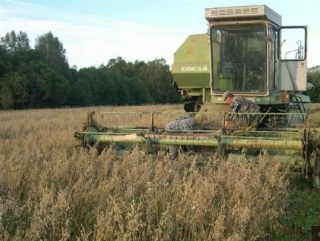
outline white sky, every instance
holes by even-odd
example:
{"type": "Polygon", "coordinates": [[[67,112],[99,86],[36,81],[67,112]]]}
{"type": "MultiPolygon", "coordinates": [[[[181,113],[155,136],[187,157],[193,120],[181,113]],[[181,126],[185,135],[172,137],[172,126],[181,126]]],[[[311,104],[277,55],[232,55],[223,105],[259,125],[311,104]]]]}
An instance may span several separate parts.
{"type": "Polygon", "coordinates": [[[129,63],[136,60],[148,62],[155,59],[164,58],[168,64],[172,65],[174,53],[183,42],[190,34],[205,33],[207,29],[207,23],[204,17],[204,9],[212,7],[250,5],[265,4],[281,15],[283,25],[308,25],[308,68],[320,65],[320,25],[319,16],[320,0],[252,0],[143,0],[0,0],[0,37],[13,30],[17,32],[21,31],[26,32],[31,42],[31,47],[34,47],[35,39],[51,31],[55,37],[59,39],[66,51],[66,56],[70,65],[80,68],[93,66],[98,67],[102,64],[107,64],[110,59],[120,57],[129,63]]]}

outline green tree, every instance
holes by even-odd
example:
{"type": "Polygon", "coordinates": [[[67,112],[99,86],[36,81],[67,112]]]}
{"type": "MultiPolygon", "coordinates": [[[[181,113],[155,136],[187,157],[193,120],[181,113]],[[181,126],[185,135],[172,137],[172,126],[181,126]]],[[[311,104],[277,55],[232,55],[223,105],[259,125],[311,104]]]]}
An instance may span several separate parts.
{"type": "Polygon", "coordinates": [[[149,103],[153,103],[153,99],[151,96],[147,87],[142,80],[136,77],[132,78],[130,78],[127,80],[127,84],[129,88],[130,92],[131,100],[130,104],[135,105],[137,105],[149,103]]]}
{"type": "Polygon", "coordinates": [[[14,100],[13,93],[11,91],[10,87],[3,81],[1,82],[0,83],[0,109],[10,109],[14,108],[14,100]]]}
{"type": "Polygon", "coordinates": [[[21,31],[17,34],[16,32],[12,31],[11,32],[6,34],[4,37],[1,37],[0,42],[1,46],[9,53],[17,52],[28,51],[30,50],[30,41],[26,33],[21,31]]]}
{"type": "Polygon", "coordinates": [[[72,84],[71,89],[69,96],[69,104],[72,106],[90,106],[94,105],[94,99],[91,92],[90,88],[90,84],[88,80],[84,78],[79,77],[76,81],[72,84]]]}
{"type": "Polygon", "coordinates": [[[17,109],[28,108],[55,107],[64,105],[67,101],[67,95],[69,91],[69,82],[60,74],[58,74],[44,63],[40,61],[34,61],[21,65],[17,71],[9,73],[2,78],[2,82],[0,88],[0,92],[2,95],[1,102],[2,108],[6,109],[9,108],[13,108],[17,109]]]}
{"type": "MultiPolygon", "coordinates": [[[[124,60],[120,57],[119,57],[115,59],[110,59],[105,67],[114,74],[120,76],[122,75],[125,76],[127,75],[127,70],[126,72],[127,64],[125,60],[124,60]]],[[[103,67],[105,66],[100,66],[103,67]]]]}
{"type": "Polygon", "coordinates": [[[101,96],[105,93],[106,85],[106,77],[104,73],[99,69],[96,69],[95,67],[92,67],[88,68],[84,68],[79,70],[78,75],[78,79],[81,79],[86,81],[89,83],[88,90],[86,91],[90,91],[91,95],[86,97],[90,97],[93,106],[94,105],[101,105],[101,96]]]}
{"type": "Polygon", "coordinates": [[[173,89],[172,85],[173,79],[169,66],[164,59],[156,59],[156,60],[149,62],[144,66],[142,67],[141,72],[139,76],[143,81],[148,88],[151,95],[156,103],[172,103],[177,101],[177,95],[173,89]]]}
{"type": "Polygon", "coordinates": [[[26,77],[28,77],[18,72],[14,72],[9,74],[3,80],[1,87],[0,93],[8,98],[9,99],[3,99],[2,97],[2,105],[4,109],[13,108],[18,109],[27,108],[28,106],[28,97],[29,99],[26,77]]]}
{"type": "Polygon", "coordinates": [[[308,71],[307,78],[307,82],[312,83],[314,87],[314,89],[313,90],[309,90],[307,93],[310,97],[311,101],[315,103],[319,103],[320,101],[320,66],[314,66],[316,67],[312,68],[308,71]]]}
{"type": "Polygon", "coordinates": [[[118,83],[119,81],[117,75],[116,75],[112,73],[107,69],[103,68],[100,68],[96,71],[99,71],[100,78],[101,84],[100,82],[101,87],[99,91],[95,91],[98,95],[96,101],[102,104],[103,105],[117,105],[122,97],[123,96],[118,96],[118,91],[119,87],[118,83]]]}
{"type": "Polygon", "coordinates": [[[21,31],[17,34],[16,32],[12,31],[11,32],[0,38],[0,77],[5,75],[7,73],[16,71],[19,67],[22,64],[37,58],[36,52],[31,49],[29,43],[29,39],[26,33],[21,31]]]}
{"type": "Polygon", "coordinates": [[[70,70],[66,55],[66,51],[59,39],[50,32],[40,36],[36,40],[36,44],[34,49],[30,49],[29,40],[27,34],[21,31],[18,33],[11,31],[0,39],[0,108],[29,108],[58,107],[64,105],[80,106],[93,105],[137,105],[147,103],[165,103],[174,102],[176,94],[172,88],[172,76],[168,66],[163,59],[160,59],[146,63],[142,61],[127,62],[120,57],[110,60],[106,66],[102,65],[98,68],[93,67],[81,69],[78,71],[74,68],[70,70]]]}
{"type": "Polygon", "coordinates": [[[2,77],[6,74],[7,70],[8,62],[8,55],[5,49],[0,45],[0,84],[1,82],[1,77],[2,77]]]}
{"type": "Polygon", "coordinates": [[[131,105],[137,105],[147,103],[154,103],[153,97],[151,95],[148,87],[145,83],[140,77],[141,72],[146,65],[146,63],[142,61],[135,61],[134,63],[130,62],[128,63],[124,61],[121,57],[110,60],[106,66],[100,67],[103,68],[110,73],[117,77],[117,84],[118,88],[117,92],[120,97],[117,103],[121,103],[124,101],[131,105]]]}
{"type": "Polygon", "coordinates": [[[55,70],[58,74],[68,75],[69,66],[68,62],[66,58],[66,51],[63,47],[63,44],[59,41],[58,37],[54,37],[51,31],[48,33],[43,35],[37,38],[36,41],[35,49],[39,52],[42,60],[50,67],[55,70]]]}
{"type": "Polygon", "coordinates": [[[50,95],[47,102],[47,106],[50,107],[60,107],[68,104],[67,99],[68,101],[68,95],[70,91],[70,86],[68,80],[61,74],[57,73],[54,71],[50,71],[48,74],[48,81],[50,88],[50,95]]]}

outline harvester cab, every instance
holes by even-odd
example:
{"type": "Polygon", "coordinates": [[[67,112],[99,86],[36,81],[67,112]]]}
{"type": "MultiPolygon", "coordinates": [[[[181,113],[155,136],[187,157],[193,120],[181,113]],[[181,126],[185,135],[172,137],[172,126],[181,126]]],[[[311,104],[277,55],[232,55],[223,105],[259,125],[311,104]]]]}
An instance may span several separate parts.
{"type": "Polygon", "coordinates": [[[293,108],[297,111],[304,112],[309,108],[310,98],[300,93],[307,90],[307,51],[307,26],[282,26],[282,19],[280,15],[265,5],[254,5],[250,6],[209,8],[205,9],[205,16],[209,25],[208,34],[190,35],[175,54],[172,69],[174,80],[185,103],[185,111],[197,111],[201,103],[223,103],[221,96],[223,92],[229,90],[236,94],[247,97],[260,106],[262,112],[288,112],[288,108],[293,108]]]}

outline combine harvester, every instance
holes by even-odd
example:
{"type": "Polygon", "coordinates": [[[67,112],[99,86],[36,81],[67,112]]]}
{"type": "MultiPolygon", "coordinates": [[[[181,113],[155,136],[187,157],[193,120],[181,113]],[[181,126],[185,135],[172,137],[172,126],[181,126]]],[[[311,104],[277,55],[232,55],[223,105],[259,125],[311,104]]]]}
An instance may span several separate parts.
{"type": "Polygon", "coordinates": [[[196,153],[205,153],[213,156],[217,154],[223,158],[247,157],[261,155],[272,155],[285,164],[295,167],[308,178],[312,178],[316,186],[320,186],[320,171],[319,132],[310,122],[308,115],[311,106],[309,96],[302,94],[312,87],[307,81],[307,26],[282,26],[282,17],[265,5],[210,8],[205,9],[205,17],[209,24],[208,34],[190,35],[175,54],[172,69],[175,85],[185,102],[184,111],[196,113],[196,119],[205,122],[213,121],[208,116],[212,113],[219,116],[219,126],[200,128],[193,130],[169,131],[155,125],[155,117],[160,113],[150,112],[150,125],[146,127],[107,127],[96,125],[91,114],[83,131],[76,132],[75,137],[81,140],[86,147],[94,147],[101,150],[112,145],[118,148],[131,148],[137,145],[144,147],[145,152],[149,154],[156,154],[172,145],[177,145],[186,151],[191,149],[196,153]],[[260,119],[258,128],[253,130],[245,127],[235,127],[231,130],[224,127],[224,116],[231,110],[222,99],[222,94],[229,89],[236,95],[241,95],[251,100],[260,106],[260,113],[251,113],[260,119]]]}

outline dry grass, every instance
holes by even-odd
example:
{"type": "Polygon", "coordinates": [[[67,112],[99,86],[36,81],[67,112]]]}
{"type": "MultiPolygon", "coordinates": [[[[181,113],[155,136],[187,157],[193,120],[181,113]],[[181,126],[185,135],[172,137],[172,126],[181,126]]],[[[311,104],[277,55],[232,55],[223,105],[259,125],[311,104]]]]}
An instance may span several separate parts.
{"type": "MultiPolygon", "coordinates": [[[[277,220],[284,212],[286,207],[288,183],[285,172],[279,172],[280,167],[276,160],[262,159],[256,164],[243,161],[235,163],[230,161],[224,162],[212,159],[205,165],[200,168],[196,165],[197,156],[182,155],[175,162],[163,157],[145,156],[137,149],[120,157],[110,148],[98,156],[95,150],[87,151],[75,146],[79,144],[73,136],[74,132],[80,130],[81,122],[89,111],[104,112],[122,111],[126,112],[137,111],[160,111],[172,113],[155,125],[163,125],[181,112],[182,106],[145,106],[143,107],[106,107],[79,109],[35,110],[21,111],[0,111],[0,240],[7,240],[231,240],[267,240],[268,235],[281,230],[281,226],[277,220]]],[[[115,125],[131,124],[136,118],[128,115],[124,118],[107,116],[108,123],[115,125]]],[[[150,123],[148,117],[143,124],[150,123]]]]}

